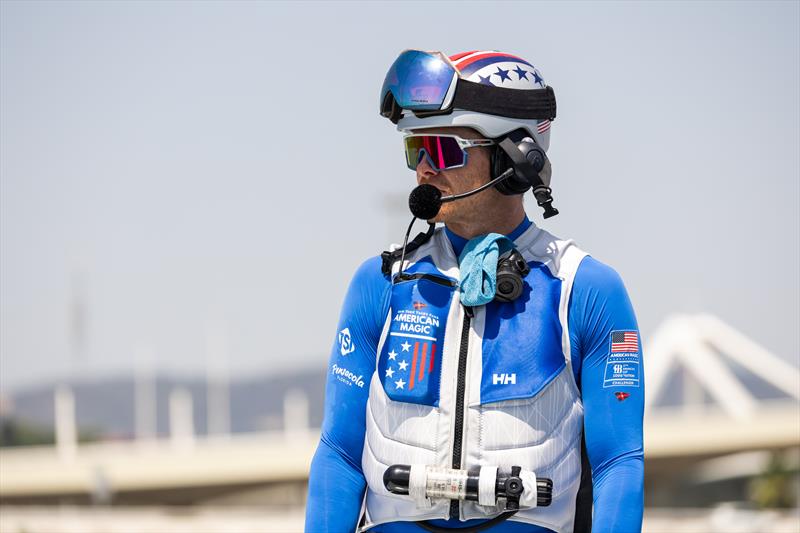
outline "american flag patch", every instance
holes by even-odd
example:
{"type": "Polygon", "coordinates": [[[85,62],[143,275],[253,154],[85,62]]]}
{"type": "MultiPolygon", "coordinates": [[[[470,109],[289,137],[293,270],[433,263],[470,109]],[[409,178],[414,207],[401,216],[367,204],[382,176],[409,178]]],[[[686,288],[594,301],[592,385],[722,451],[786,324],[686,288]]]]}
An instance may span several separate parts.
{"type": "Polygon", "coordinates": [[[549,130],[551,125],[551,121],[549,120],[546,120],[539,122],[537,126],[537,133],[542,134],[549,130]]]}
{"type": "Polygon", "coordinates": [[[611,353],[638,353],[639,349],[638,332],[634,331],[616,331],[611,333],[611,353]]]}

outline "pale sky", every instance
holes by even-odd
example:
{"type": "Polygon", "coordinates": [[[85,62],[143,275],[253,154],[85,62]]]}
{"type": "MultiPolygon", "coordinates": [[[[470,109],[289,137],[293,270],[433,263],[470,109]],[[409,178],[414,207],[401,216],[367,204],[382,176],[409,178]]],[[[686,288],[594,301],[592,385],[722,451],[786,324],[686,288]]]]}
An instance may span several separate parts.
{"type": "Polygon", "coordinates": [[[800,347],[800,2],[442,3],[1,2],[0,7],[0,386],[13,388],[56,378],[130,374],[140,349],[153,350],[157,370],[178,374],[202,374],[206,367],[205,343],[210,331],[227,337],[227,365],[235,376],[326,366],[344,291],[357,265],[401,238],[409,218],[403,204],[415,178],[404,166],[400,134],[377,113],[378,93],[387,68],[405,47],[448,52],[494,48],[521,56],[535,65],[555,91],[559,107],[549,152],[558,217],[544,222],[531,196],[526,202],[531,220],[559,236],[573,238],[586,251],[620,271],[636,309],[644,341],[670,312],[712,312],[778,355],[797,364],[800,347]],[[88,314],[85,352],[76,363],[70,348],[71,279],[85,279],[88,314]]]}

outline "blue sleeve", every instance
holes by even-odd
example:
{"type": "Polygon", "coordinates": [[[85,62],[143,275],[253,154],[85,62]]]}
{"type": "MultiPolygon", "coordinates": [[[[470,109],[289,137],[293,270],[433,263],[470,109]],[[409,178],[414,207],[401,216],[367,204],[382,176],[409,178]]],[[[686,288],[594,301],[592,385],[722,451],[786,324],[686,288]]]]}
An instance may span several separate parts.
{"type": "Polygon", "coordinates": [[[352,532],[356,528],[366,484],[361,467],[361,456],[364,442],[366,407],[370,380],[375,369],[376,351],[389,303],[389,281],[381,274],[381,257],[374,257],[363,263],[352,280],[343,305],[329,363],[325,397],[324,417],[319,444],[311,465],[306,513],[305,531],[310,532],[352,532]]]}
{"type": "Polygon", "coordinates": [[[584,431],[587,453],[592,470],[593,498],[592,533],[604,532],[627,533],[641,531],[643,508],[643,487],[644,469],[642,428],[644,393],[641,341],[633,308],[621,278],[613,269],[587,255],[581,263],[575,277],[569,311],[569,319],[572,359],[585,410],[584,431]]]}

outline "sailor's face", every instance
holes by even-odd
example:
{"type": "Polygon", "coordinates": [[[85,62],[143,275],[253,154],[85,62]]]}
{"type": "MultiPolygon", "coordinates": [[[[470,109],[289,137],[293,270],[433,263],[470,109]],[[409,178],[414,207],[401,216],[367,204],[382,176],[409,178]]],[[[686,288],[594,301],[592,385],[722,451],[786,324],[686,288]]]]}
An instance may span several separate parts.
{"type": "MultiPolygon", "coordinates": [[[[417,166],[416,175],[418,184],[431,184],[441,191],[443,196],[462,193],[475,189],[489,181],[490,171],[490,147],[475,147],[467,149],[467,164],[459,168],[437,171],[432,168],[424,156],[417,166]]],[[[492,189],[473,196],[453,202],[443,204],[437,216],[431,221],[447,223],[456,222],[472,217],[480,213],[481,205],[500,193],[492,189]]],[[[457,127],[446,127],[418,130],[413,133],[440,134],[453,134],[465,139],[479,139],[486,138],[471,128],[457,127]]]]}

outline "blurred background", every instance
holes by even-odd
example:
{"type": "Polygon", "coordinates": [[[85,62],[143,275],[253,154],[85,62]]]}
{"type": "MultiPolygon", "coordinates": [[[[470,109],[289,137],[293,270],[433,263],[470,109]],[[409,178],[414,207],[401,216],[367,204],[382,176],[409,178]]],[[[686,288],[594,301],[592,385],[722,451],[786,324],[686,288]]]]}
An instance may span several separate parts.
{"type": "Polygon", "coordinates": [[[456,52],[494,48],[519,55],[534,63],[558,95],[559,115],[552,128],[553,190],[561,215],[544,223],[532,197],[525,200],[532,221],[568,238],[621,273],[637,312],[644,342],[647,383],[645,531],[800,531],[800,46],[800,2],[401,2],[1,2],[0,13],[0,532],[63,532],[301,531],[308,468],[318,437],[327,367],[341,301],[352,273],[362,261],[400,240],[410,217],[405,204],[415,176],[405,168],[400,135],[377,113],[378,93],[388,65],[406,47],[456,52]]]}

